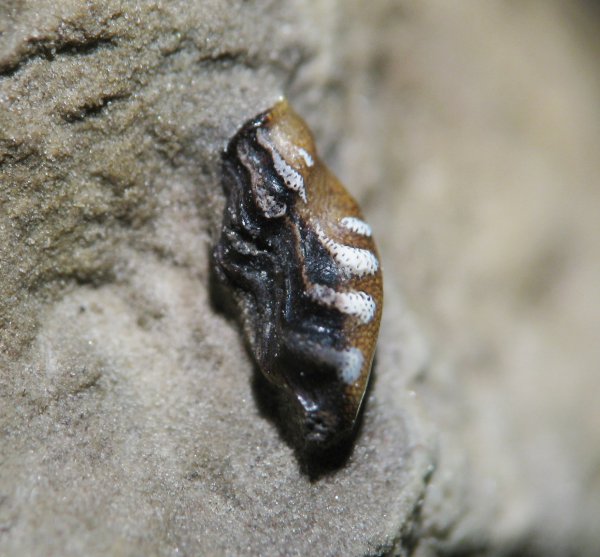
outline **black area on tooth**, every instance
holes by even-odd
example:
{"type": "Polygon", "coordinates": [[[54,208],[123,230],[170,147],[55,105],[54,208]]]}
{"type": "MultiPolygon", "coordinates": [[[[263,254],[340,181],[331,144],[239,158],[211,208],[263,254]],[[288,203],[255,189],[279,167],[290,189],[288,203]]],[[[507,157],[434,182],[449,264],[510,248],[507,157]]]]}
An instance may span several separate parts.
{"type": "Polygon", "coordinates": [[[304,262],[304,267],[306,275],[311,284],[321,284],[337,290],[341,280],[340,272],[331,255],[327,249],[322,243],[317,234],[310,226],[298,219],[297,224],[302,241],[301,246],[304,262]]]}

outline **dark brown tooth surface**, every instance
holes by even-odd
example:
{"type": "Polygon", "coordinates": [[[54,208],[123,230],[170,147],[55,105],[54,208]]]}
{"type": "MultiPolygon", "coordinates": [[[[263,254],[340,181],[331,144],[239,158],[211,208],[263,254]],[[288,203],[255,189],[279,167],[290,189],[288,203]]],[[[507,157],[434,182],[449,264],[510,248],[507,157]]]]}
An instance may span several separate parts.
{"type": "Polygon", "coordinates": [[[356,202],[318,157],[310,130],[284,99],[246,123],[231,140],[224,155],[224,187],[227,194],[221,237],[213,252],[218,274],[231,288],[238,304],[248,343],[259,368],[285,399],[297,435],[310,447],[334,445],[353,430],[367,385],[377,340],[383,302],[381,269],[370,226],[364,220],[356,202]]]}

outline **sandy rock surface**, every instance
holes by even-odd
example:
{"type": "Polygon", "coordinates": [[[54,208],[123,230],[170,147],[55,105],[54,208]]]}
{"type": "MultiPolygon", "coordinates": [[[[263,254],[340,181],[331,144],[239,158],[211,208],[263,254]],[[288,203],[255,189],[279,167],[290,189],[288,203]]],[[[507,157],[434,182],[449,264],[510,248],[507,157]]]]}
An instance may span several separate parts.
{"type": "Polygon", "coordinates": [[[599,119],[598,16],[591,4],[533,0],[524,4],[463,2],[343,1],[176,2],[0,0],[0,555],[401,555],[470,554],[595,555],[599,546],[600,486],[600,407],[597,403],[600,258],[599,119]],[[224,144],[245,120],[271,105],[284,92],[313,128],[322,155],[362,204],[378,240],[385,272],[386,304],[375,371],[355,449],[343,466],[307,471],[258,400],[253,367],[236,323],[217,310],[210,289],[210,248],[218,236],[224,199],[220,181],[220,157],[224,144]]]}

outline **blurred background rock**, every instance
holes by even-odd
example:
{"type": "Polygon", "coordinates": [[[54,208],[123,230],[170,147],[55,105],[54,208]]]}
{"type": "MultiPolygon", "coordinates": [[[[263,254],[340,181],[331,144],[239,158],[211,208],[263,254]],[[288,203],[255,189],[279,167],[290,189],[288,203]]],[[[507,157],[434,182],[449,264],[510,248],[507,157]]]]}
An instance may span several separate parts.
{"type": "Polygon", "coordinates": [[[196,2],[0,0],[0,555],[407,555],[597,555],[600,550],[600,292],[600,3],[589,0],[457,1],[435,0],[196,2]],[[252,368],[235,324],[213,310],[208,293],[209,252],[221,220],[220,151],[243,121],[270,105],[284,92],[313,128],[322,155],[360,201],[375,231],[384,263],[387,302],[375,379],[354,453],[345,467],[311,480],[258,407],[252,391],[252,368]]]}

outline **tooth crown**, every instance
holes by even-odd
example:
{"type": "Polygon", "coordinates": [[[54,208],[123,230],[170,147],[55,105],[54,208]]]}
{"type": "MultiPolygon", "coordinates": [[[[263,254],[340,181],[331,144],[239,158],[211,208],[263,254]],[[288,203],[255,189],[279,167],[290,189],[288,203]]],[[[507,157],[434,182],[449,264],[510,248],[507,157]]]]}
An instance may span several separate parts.
{"type": "Polygon", "coordinates": [[[224,155],[224,185],[227,195],[221,238],[215,248],[214,258],[218,273],[231,288],[240,308],[246,337],[258,365],[267,379],[279,389],[288,402],[296,434],[308,445],[326,446],[334,444],[352,431],[367,386],[377,339],[382,308],[382,279],[379,261],[370,226],[364,221],[357,203],[318,157],[310,130],[284,99],[272,108],[246,123],[231,140],[224,155]]]}

